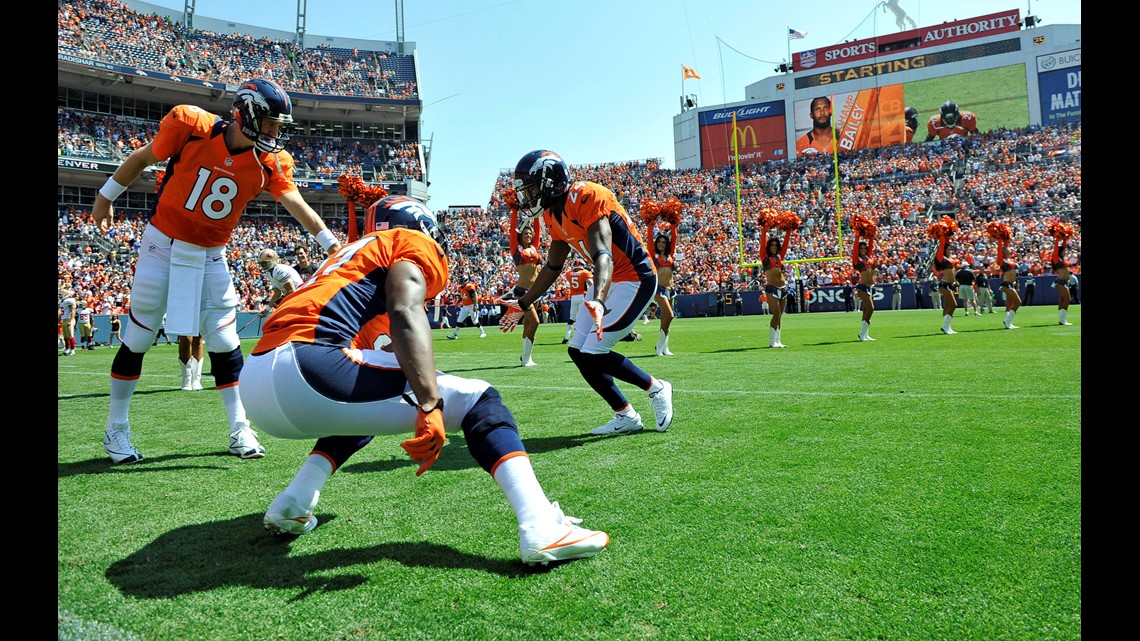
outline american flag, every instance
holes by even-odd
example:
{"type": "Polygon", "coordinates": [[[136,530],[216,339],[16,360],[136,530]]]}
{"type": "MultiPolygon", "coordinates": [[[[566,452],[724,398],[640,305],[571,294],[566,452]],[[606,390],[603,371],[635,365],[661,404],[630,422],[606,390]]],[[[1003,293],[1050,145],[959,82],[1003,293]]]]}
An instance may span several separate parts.
{"type": "Polygon", "coordinates": [[[807,32],[805,32],[789,28],[788,31],[788,40],[797,39],[801,39],[806,38],[807,32]]]}

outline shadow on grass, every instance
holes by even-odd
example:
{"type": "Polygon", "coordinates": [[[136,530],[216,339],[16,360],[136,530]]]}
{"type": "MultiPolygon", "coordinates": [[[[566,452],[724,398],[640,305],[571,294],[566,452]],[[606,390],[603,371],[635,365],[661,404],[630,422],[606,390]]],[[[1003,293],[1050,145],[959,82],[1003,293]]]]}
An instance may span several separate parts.
{"type": "MultiPolygon", "coordinates": [[[[479,466],[469,453],[465,440],[461,434],[449,435],[447,444],[441,452],[440,457],[430,468],[431,473],[471,469],[479,466]]],[[[524,438],[523,442],[528,454],[540,454],[546,452],[580,447],[599,440],[635,435],[600,436],[588,434],[539,438],[524,438]]],[[[405,468],[418,469],[418,465],[405,456],[394,456],[381,460],[373,460],[354,464],[351,459],[342,467],[337,472],[350,474],[384,472],[405,468]]],[[[658,433],[651,429],[635,434],[658,433]]]]}
{"type": "Polygon", "coordinates": [[[223,450],[205,454],[176,454],[154,457],[144,456],[142,461],[116,466],[107,456],[69,463],[57,463],[57,479],[83,474],[165,472],[194,469],[216,468],[220,470],[230,470],[229,465],[209,464],[170,464],[185,459],[225,459],[225,463],[247,463],[223,450]]]}
{"type": "MultiPolygon", "coordinates": [[[[102,398],[109,398],[110,394],[109,390],[104,393],[80,394],[57,394],[57,400],[97,399],[102,398]]],[[[157,394],[177,393],[181,394],[185,392],[179,388],[171,388],[167,389],[138,390],[133,393],[134,396],[143,396],[157,394]]],[[[213,389],[210,386],[206,389],[213,389]]]]}
{"type": "MultiPolygon", "coordinates": [[[[290,545],[297,537],[275,536],[264,529],[261,513],[220,521],[190,525],[167,532],[131,555],[112,564],[105,572],[106,579],[126,596],[143,599],[165,599],[232,586],[244,586],[256,589],[304,589],[294,600],[316,593],[351,589],[368,583],[368,576],[350,571],[351,567],[388,561],[412,568],[459,569],[477,570],[512,578],[518,578],[550,571],[561,564],[529,567],[517,559],[495,559],[463,552],[449,546],[425,542],[390,542],[362,548],[339,549],[304,555],[292,555],[290,545]],[[344,570],[339,576],[322,576],[326,571],[344,570]]],[[[318,530],[303,536],[317,536],[336,516],[318,514],[318,530]]]]}

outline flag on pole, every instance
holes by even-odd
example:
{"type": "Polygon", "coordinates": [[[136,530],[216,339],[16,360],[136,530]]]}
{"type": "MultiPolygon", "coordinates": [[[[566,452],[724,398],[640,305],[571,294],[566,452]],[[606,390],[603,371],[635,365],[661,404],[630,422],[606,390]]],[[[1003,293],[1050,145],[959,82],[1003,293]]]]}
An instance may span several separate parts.
{"type": "Polygon", "coordinates": [[[802,39],[806,37],[807,32],[805,32],[789,28],[788,31],[788,40],[798,39],[802,39]]]}
{"type": "Polygon", "coordinates": [[[695,70],[690,67],[682,65],[683,71],[683,79],[701,79],[701,77],[695,70]]]}

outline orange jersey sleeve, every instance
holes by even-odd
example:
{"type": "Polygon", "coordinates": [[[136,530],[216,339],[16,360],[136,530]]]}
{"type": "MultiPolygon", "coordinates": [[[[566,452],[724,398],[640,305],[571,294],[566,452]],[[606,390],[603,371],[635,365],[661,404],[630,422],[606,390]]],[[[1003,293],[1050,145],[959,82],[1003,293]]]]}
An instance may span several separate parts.
{"type": "Polygon", "coordinates": [[[426,283],[426,299],[432,299],[445,288],[449,276],[447,260],[438,244],[421,232],[399,228],[371,233],[344,247],[324,264],[318,272],[291,295],[286,297],[265,323],[262,336],[253,353],[264,353],[290,341],[339,345],[350,348],[371,349],[379,336],[390,333],[384,289],[389,267],[400,261],[412,262],[423,272],[426,283]]]}
{"type": "Polygon", "coordinates": [[[586,181],[578,181],[571,186],[566,198],[565,209],[559,219],[549,210],[544,210],[543,215],[544,222],[552,239],[566,242],[588,261],[593,262],[588,242],[588,227],[602,218],[608,218],[611,230],[611,249],[613,261],[612,281],[617,282],[642,280],[656,275],[656,269],[645,244],[629,216],[611,191],[602,185],[586,181]]]}
{"type": "Polygon", "coordinates": [[[262,192],[267,191],[276,198],[297,188],[293,180],[294,160],[288,152],[268,154],[253,148],[233,154],[226,145],[224,135],[227,125],[217,116],[192,105],[180,105],[173,108],[163,119],[151,145],[152,150],[160,160],[169,160],[159,192],[158,202],[151,222],[169,237],[204,247],[216,247],[226,245],[247,204],[262,192]]]}

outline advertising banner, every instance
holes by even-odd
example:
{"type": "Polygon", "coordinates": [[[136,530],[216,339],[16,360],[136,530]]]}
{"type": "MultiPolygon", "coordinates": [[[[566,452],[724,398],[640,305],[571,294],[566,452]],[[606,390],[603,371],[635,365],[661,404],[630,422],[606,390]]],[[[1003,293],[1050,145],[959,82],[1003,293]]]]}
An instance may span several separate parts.
{"type": "Polygon", "coordinates": [[[785,158],[785,113],[783,100],[705,111],[700,114],[699,121],[701,156],[701,166],[705,168],[735,164],[738,154],[740,163],[757,163],[768,160],[785,158]],[[736,122],[734,129],[733,114],[736,122]]]}
{"type": "Polygon", "coordinates": [[[1082,119],[1081,50],[1077,49],[1038,57],[1037,62],[1039,89],[1041,104],[1042,123],[1046,125],[1068,120],[1078,120],[1082,119]]]}

